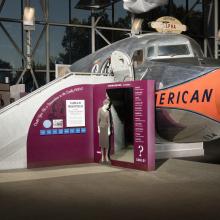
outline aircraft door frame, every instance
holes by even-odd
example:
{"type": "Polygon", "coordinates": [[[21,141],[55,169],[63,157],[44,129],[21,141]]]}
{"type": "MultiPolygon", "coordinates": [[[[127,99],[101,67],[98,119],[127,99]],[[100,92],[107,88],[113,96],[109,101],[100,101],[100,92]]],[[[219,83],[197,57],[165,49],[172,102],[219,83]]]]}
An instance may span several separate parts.
{"type": "Polygon", "coordinates": [[[111,56],[111,65],[114,75],[116,81],[130,81],[134,80],[134,73],[132,61],[129,55],[123,51],[117,50],[113,52],[111,56]]]}

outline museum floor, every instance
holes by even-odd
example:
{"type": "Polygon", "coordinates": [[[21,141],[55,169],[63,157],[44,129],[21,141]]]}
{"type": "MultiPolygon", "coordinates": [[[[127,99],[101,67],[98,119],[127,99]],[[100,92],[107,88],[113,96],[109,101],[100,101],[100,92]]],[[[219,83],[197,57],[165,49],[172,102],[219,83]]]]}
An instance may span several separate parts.
{"type": "Polygon", "coordinates": [[[157,162],[157,170],[153,172],[147,172],[124,169],[95,164],[71,166],[56,167],[44,169],[8,171],[0,172],[0,220],[17,219],[26,219],[30,220],[35,219],[74,219],[78,220],[87,219],[94,219],[98,220],[111,219],[147,219],[151,220],[158,219],[199,219],[201,220],[206,219],[215,220],[220,219],[220,164],[210,164],[203,162],[192,161],[189,160],[173,159],[157,162]]]}

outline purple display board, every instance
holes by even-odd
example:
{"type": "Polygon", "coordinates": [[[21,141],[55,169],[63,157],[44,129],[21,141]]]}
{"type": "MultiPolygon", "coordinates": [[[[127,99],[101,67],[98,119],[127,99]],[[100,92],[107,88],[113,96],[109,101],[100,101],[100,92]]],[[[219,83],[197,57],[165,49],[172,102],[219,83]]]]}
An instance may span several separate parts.
{"type": "Polygon", "coordinates": [[[93,132],[93,120],[92,116],[93,112],[93,85],[78,85],[80,86],[75,86],[64,89],[51,96],[41,107],[36,114],[30,126],[27,142],[27,162],[28,168],[56,165],[87,163],[94,162],[93,132]],[[70,114],[69,119],[71,122],[71,109],[73,107],[74,114],[78,114],[78,122],[76,127],[67,127],[67,113],[70,114]],[[85,125],[81,122],[82,112],[82,105],[81,100],[84,100],[85,110],[85,125]],[[74,106],[79,105],[79,113],[74,110],[74,106]],[[73,102],[68,109],[67,103],[68,105],[67,99],[73,102]],[[77,126],[81,123],[82,126],[77,126]],[[68,112],[67,112],[69,108],[70,112],[68,112]]]}
{"type": "MultiPolygon", "coordinates": [[[[99,145],[99,138],[97,120],[97,113],[103,102],[109,95],[108,91],[116,89],[114,90],[132,89],[133,107],[133,118],[128,119],[131,124],[133,120],[133,140],[134,158],[134,162],[127,162],[116,160],[111,160],[111,164],[113,165],[131,168],[145,170],[155,170],[155,116],[154,85],[154,81],[150,80],[147,81],[136,81],[119,83],[115,83],[98,85],[94,87],[94,112],[93,116],[94,122],[94,158],[95,162],[100,162],[101,156],[101,149],[99,145]]],[[[114,133],[114,129],[112,129],[110,140],[111,144],[111,149],[113,153],[114,151],[114,133]]]]}
{"type": "MultiPolygon", "coordinates": [[[[62,90],[51,96],[40,108],[35,115],[30,126],[27,141],[27,162],[28,168],[56,165],[75,164],[82,163],[99,162],[101,157],[101,149],[99,145],[99,138],[97,120],[98,109],[102,106],[103,102],[108,96],[108,91],[133,91],[129,93],[132,98],[132,105],[133,111],[132,118],[126,118],[127,124],[126,128],[130,130],[129,122],[133,122],[133,138],[134,162],[127,162],[112,160],[112,165],[152,171],[155,167],[155,119],[154,85],[154,81],[139,81],[116,83],[93,85],[83,85],[73,86],[62,90]]],[[[114,129],[112,129],[110,137],[111,153],[114,153],[114,129]]]]}

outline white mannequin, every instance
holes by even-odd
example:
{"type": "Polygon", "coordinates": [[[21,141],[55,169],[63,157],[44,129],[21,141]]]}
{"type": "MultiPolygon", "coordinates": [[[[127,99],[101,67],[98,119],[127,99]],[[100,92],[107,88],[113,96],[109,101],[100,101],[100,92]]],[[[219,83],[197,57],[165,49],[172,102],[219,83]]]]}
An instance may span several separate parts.
{"type": "MultiPolygon", "coordinates": [[[[101,148],[102,157],[101,158],[101,162],[104,162],[104,157],[106,160],[106,162],[109,162],[108,154],[108,150],[103,148],[101,148]]],[[[104,112],[108,112],[107,111],[109,107],[109,103],[105,104],[103,104],[102,109],[104,112]]],[[[110,130],[110,126],[108,126],[108,135],[109,137],[111,133],[110,130]]],[[[100,135],[100,128],[98,125],[98,132],[100,135]]]]}

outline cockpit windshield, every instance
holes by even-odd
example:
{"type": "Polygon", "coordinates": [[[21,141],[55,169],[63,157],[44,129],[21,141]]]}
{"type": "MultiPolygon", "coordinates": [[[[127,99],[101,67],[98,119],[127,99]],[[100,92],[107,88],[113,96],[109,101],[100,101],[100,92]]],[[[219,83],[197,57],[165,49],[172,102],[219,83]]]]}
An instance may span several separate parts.
{"type": "Polygon", "coordinates": [[[180,45],[168,45],[158,46],[158,56],[168,56],[172,57],[182,55],[189,55],[190,53],[188,47],[188,45],[184,44],[180,45]]]}
{"type": "Polygon", "coordinates": [[[190,44],[191,46],[195,57],[200,57],[200,58],[204,57],[204,55],[199,44],[195,41],[191,39],[190,40],[190,44]]]}
{"type": "Polygon", "coordinates": [[[192,49],[190,47],[189,49],[189,44],[167,44],[161,45],[163,44],[156,45],[155,43],[155,45],[147,47],[146,54],[146,58],[151,59],[159,59],[177,57],[179,58],[184,57],[193,57],[192,49]]]}

